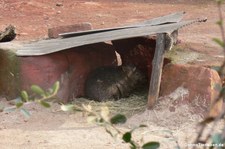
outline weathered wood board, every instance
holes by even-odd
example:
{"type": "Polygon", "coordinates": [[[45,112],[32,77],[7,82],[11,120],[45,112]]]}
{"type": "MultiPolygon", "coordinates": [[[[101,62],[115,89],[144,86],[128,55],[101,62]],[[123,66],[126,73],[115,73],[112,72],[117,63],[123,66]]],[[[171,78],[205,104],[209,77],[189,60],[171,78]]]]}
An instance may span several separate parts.
{"type": "Polygon", "coordinates": [[[156,44],[156,49],[155,54],[153,60],[152,67],[153,71],[152,71],[150,83],[148,97],[148,107],[151,108],[155,105],[157,99],[158,99],[160,87],[162,71],[163,63],[165,52],[165,39],[166,41],[165,37],[166,35],[162,33],[157,35],[156,44]]]}
{"type": "MultiPolygon", "coordinates": [[[[21,63],[20,64],[19,71],[15,71],[15,73],[11,74],[11,70],[6,73],[1,72],[2,76],[11,75],[14,77],[9,79],[11,80],[15,79],[23,82],[30,80],[30,84],[26,85],[31,85],[32,83],[37,84],[38,78],[35,77],[38,72],[37,76],[41,76],[42,85],[47,86],[51,84],[52,78],[59,79],[61,74],[69,71],[68,56],[73,63],[77,64],[76,68],[84,68],[84,64],[87,62],[93,63],[91,62],[96,60],[90,58],[82,60],[79,52],[71,57],[71,53],[67,52],[72,50],[74,55],[74,51],[80,51],[85,52],[85,46],[90,51],[87,53],[93,52],[97,49],[102,50],[107,53],[97,52],[98,56],[104,56],[108,54],[112,56],[106,49],[101,48],[90,48],[94,43],[97,47],[104,42],[109,41],[113,41],[123,39],[127,39],[135,37],[141,37],[155,35],[157,34],[158,37],[167,33],[170,34],[174,31],[179,29],[185,26],[198,22],[205,21],[200,19],[185,21],[181,21],[183,16],[184,12],[179,12],[173,14],[149,20],[132,25],[113,28],[109,28],[96,30],[83,31],[74,33],[75,32],[66,33],[61,35],[62,38],[41,40],[39,41],[34,41],[26,43],[18,42],[10,42],[0,43],[0,50],[4,52],[12,52],[14,56],[18,60],[17,64],[21,63]],[[45,69],[44,65],[45,66],[56,66],[51,68],[53,73],[49,74],[49,68],[45,69]],[[58,64],[60,65],[63,64],[63,69],[61,73],[54,72],[60,70],[58,64]],[[72,60],[78,60],[82,61],[82,64],[77,62],[72,60]],[[16,74],[20,71],[20,76],[16,74]],[[48,76],[53,76],[50,80],[48,76]],[[59,64],[59,58],[62,58],[59,64]],[[65,57],[65,53],[67,54],[67,58],[65,57]],[[45,77],[47,81],[43,80],[45,77]],[[16,79],[17,77],[20,79],[16,79]]],[[[153,72],[150,85],[149,96],[149,106],[152,107],[158,97],[161,75],[163,59],[163,53],[164,39],[161,44],[159,37],[158,39],[155,56],[154,57],[153,72]]],[[[4,84],[0,84],[0,89],[5,87],[5,82],[2,80],[0,80],[4,84]]],[[[84,71],[79,76],[83,76],[87,70],[86,67],[84,71]]],[[[5,90],[1,94],[9,94],[5,90]]],[[[88,54],[84,53],[83,57],[88,56],[88,54]]],[[[115,54],[115,49],[112,49],[113,53],[115,54]]],[[[101,62],[100,65],[105,64],[105,62],[101,62]]],[[[7,60],[12,61],[9,57],[7,60]]],[[[94,56],[91,53],[89,56],[94,56]]],[[[8,68],[8,65],[3,67],[8,68]]],[[[82,70],[80,69],[73,69],[76,70],[82,70]]],[[[4,54],[3,57],[7,57],[4,54]]],[[[71,85],[67,85],[68,88],[71,85]]],[[[12,88],[10,86],[6,88],[12,88]]]]}
{"type": "Polygon", "coordinates": [[[184,26],[200,21],[198,20],[191,20],[187,21],[184,21],[176,23],[159,25],[155,26],[143,26],[135,28],[128,28],[104,32],[96,33],[69,38],[57,39],[42,40],[30,43],[24,44],[14,44],[13,42],[9,43],[0,43],[0,49],[7,49],[14,50],[18,56],[32,56],[49,54],[63,50],[69,49],[75,47],[91,44],[96,43],[108,41],[136,37],[144,36],[153,35],[160,33],[169,33],[169,34],[175,30],[178,30],[184,26]]]}
{"type": "Polygon", "coordinates": [[[119,27],[110,28],[100,29],[84,31],[77,32],[73,32],[58,34],[62,37],[65,38],[79,36],[88,34],[97,33],[103,32],[116,30],[123,29],[134,28],[149,25],[153,26],[158,25],[165,24],[176,23],[181,21],[185,12],[176,12],[178,13],[173,13],[168,15],[156,18],[155,18],[138,23],[131,25],[119,27]]]}

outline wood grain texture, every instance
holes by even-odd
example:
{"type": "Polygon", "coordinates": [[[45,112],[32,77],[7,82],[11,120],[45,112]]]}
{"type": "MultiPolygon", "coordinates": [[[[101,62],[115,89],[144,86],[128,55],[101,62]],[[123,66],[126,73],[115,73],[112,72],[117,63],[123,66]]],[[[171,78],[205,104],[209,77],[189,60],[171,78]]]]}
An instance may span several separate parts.
{"type": "Polygon", "coordinates": [[[155,18],[141,22],[131,25],[118,27],[110,28],[100,29],[85,31],[75,32],[71,32],[59,34],[61,37],[65,38],[78,36],[90,34],[103,32],[116,30],[123,29],[139,27],[149,25],[155,26],[156,25],[164,24],[175,23],[180,22],[183,17],[183,14],[184,16],[185,12],[177,12],[168,15],[155,18]]]}
{"type": "Polygon", "coordinates": [[[153,64],[151,77],[149,90],[148,97],[148,107],[151,108],[154,106],[158,98],[159,94],[160,85],[161,81],[161,78],[163,63],[165,51],[165,38],[166,34],[164,33],[157,35],[156,44],[156,49],[153,60],[152,64],[152,66],[153,64]]]}
{"type": "MultiPolygon", "coordinates": [[[[176,30],[186,25],[196,21],[197,20],[192,20],[190,21],[184,21],[176,23],[162,25],[152,26],[143,26],[135,28],[131,28],[115,30],[111,31],[96,33],[74,37],[68,38],[59,39],[43,40],[38,41],[27,44],[25,44],[20,48],[17,50],[16,54],[19,56],[31,56],[48,54],[59,51],[69,49],[75,47],[91,44],[96,43],[114,40],[130,38],[135,37],[139,37],[143,36],[154,35],[160,33],[167,33],[169,34],[175,30],[176,30]]],[[[0,45],[0,50],[1,48],[1,43],[0,45]]]]}

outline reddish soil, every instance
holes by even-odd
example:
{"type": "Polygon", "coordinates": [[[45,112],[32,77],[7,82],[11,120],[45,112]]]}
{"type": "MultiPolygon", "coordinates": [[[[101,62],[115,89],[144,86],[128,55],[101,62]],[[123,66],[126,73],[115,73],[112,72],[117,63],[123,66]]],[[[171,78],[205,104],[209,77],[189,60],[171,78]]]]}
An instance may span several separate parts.
{"type": "MultiPolygon", "coordinates": [[[[179,37],[181,41],[180,47],[188,55],[177,56],[184,58],[186,63],[208,66],[219,65],[223,59],[223,52],[212,40],[213,37],[220,37],[219,27],[215,24],[218,19],[217,7],[213,1],[209,0],[118,0],[94,0],[90,1],[84,0],[53,0],[49,1],[43,0],[0,0],[0,30],[2,30],[10,24],[15,25],[17,34],[16,40],[21,41],[27,41],[47,38],[47,29],[55,26],[70,25],[83,22],[90,22],[94,28],[100,28],[120,26],[133,23],[179,11],[186,11],[185,19],[208,18],[207,22],[186,27],[180,30],[179,37]],[[190,52],[197,56],[193,60],[190,52]]],[[[72,114],[68,114],[53,112],[31,106],[30,108],[33,113],[33,117],[29,120],[22,118],[19,114],[11,113],[0,113],[0,148],[51,148],[91,148],[95,149],[104,148],[127,148],[129,147],[118,141],[113,143],[113,139],[108,136],[102,128],[90,127],[79,119],[83,118],[72,114]]],[[[174,137],[179,137],[178,143],[186,143],[185,146],[189,143],[196,131],[195,127],[196,119],[188,124],[185,119],[176,123],[180,125],[173,129],[174,137]]],[[[160,122],[154,124],[150,121],[149,123],[151,130],[166,129],[170,129],[172,125],[165,123],[165,127],[160,127],[160,122]]],[[[155,139],[165,139],[169,136],[161,136],[155,139]]],[[[164,141],[164,147],[170,144],[168,141],[164,141]]],[[[223,5],[222,9],[225,13],[225,8],[223,5]]],[[[143,120],[146,115],[142,115],[143,120]]],[[[137,124],[140,121],[136,120],[137,124]]],[[[156,121],[158,119],[156,114],[156,121]]]]}
{"type": "MultiPolygon", "coordinates": [[[[220,36],[219,28],[214,24],[218,19],[217,7],[212,1],[208,0],[187,1],[183,0],[175,0],[169,1],[163,0],[157,1],[159,0],[118,0],[114,1],[110,0],[105,1],[101,0],[88,1],[82,0],[69,0],[65,1],[61,0],[46,1],[42,0],[32,0],[28,1],[20,0],[2,0],[0,3],[0,30],[3,30],[7,25],[11,24],[16,27],[17,36],[16,40],[35,40],[45,38],[47,38],[47,29],[53,27],[58,26],[69,25],[84,22],[90,22],[93,26],[93,28],[100,28],[120,26],[160,16],[179,11],[186,11],[185,19],[208,18],[206,23],[197,24],[181,29],[179,38],[188,51],[189,50],[205,54],[202,58],[205,60],[200,60],[193,62],[196,63],[206,65],[218,65],[219,63],[218,59],[221,59],[222,51],[214,45],[211,38],[220,36]]],[[[224,6],[222,10],[225,10],[224,6]]]]}

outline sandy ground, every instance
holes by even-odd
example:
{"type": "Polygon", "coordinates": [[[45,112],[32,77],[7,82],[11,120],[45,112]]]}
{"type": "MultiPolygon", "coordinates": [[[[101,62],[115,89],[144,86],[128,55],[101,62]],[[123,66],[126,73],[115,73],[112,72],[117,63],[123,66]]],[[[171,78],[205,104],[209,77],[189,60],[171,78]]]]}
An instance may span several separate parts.
{"type": "MultiPolygon", "coordinates": [[[[40,149],[44,148],[51,149],[55,148],[64,149],[76,148],[83,149],[91,148],[92,149],[125,149],[130,147],[122,141],[120,136],[113,138],[106,132],[104,128],[87,122],[87,117],[80,113],[71,112],[67,113],[59,111],[60,105],[54,103],[50,109],[43,108],[39,105],[33,103],[25,106],[25,108],[32,114],[30,118],[27,118],[18,111],[10,112],[4,112],[0,113],[1,120],[0,123],[0,147],[4,149],[31,149],[40,149]]],[[[195,139],[197,132],[197,122],[202,121],[202,116],[193,113],[193,105],[184,105],[177,107],[175,111],[171,112],[169,108],[171,103],[188,93],[185,89],[181,88],[166,97],[157,104],[153,110],[142,110],[145,112],[135,113],[130,116],[125,124],[116,126],[120,131],[125,132],[129,131],[133,128],[142,124],[149,126],[137,129],[133,134],[133,138],[139,143],[151,141],[159,141],[162,149],[170,149],[178,147],[187,148],[195,139]]],[[[8,101],[3,99],[0,104],[7,107],[11,106],[8,101]]],[[[220,132],[224,124],[222,123],[216,128],[216,132],[220,132]]]]}
{"type": "MultiPolygon", "coordinates": [[[[181,0],[173,0],[169,1],[163,0],[142,0],[138,1],[132,0],[128,1],[122,0],[113,1],[107,0],[91,1],[79,0],[69,0],[65,1],[61,0],[46,1],[42,0],[0,0],[0,30],[2,30],[9,24],[15,25],[17,30],[18,35],[16,40],[35,40],[47,37],[47,29],[59,25],[69,25],[82,22],[91,22],[94,28],[100,28],[118,26],[135,22],[179,11],[186,11],[185,19],[208,18],[207,23],[198,24],[181,29],[179,37],[182,43],[180,45],[185,53],[185,55],[178,51],[178,58],[180,63],[187,63],[206,66],[219,65],[223,57],[223,51],[212,42],[212,37],[220,37],[219,28],[214,24],[217,20],[217,7],[212,1],[206,0],[189,1],[181,0]]],[[[87,149],[125,149],[130,147],[118,139],[113,139],[105,132],[104,128],[86,123],[86,118],[78,113],[66,113],[58,111],[59,105],[53,103],[53,108],[47,109],[34,105],[30,105],[27,107],[32,114],[31,118],[27,119],[19,112],[14,112],[10,113],[4,112],[0,112],[0,149],[31,149],[41,148],[51,149],[55,148],[64,149],[68,148],[87,149]]],[[[183,149],[194,140],[197,130],[196,126],[197,122],[201,120],[201,116],[191,112],[191,107],[187,105],[177,108],[177,112],[169,112],[168,106],[164,102],[156,106],[154,110],[136,114],[129,118],[128,122],[124,125],[118,126],[122,131],[126,131],[138,124],[147,124],[149,128],[143,128],[136,131],[134,136],[137,140],[143,136],[145,142],[151,140],[160,141],[162,149],[171,149],[176,147],[176,140],[183,149]]],[[[8,105],[7,101],[0,99],[1,105],[8,105]]],[[[225,6],[221,9],[225,10],[225,6]]]]}

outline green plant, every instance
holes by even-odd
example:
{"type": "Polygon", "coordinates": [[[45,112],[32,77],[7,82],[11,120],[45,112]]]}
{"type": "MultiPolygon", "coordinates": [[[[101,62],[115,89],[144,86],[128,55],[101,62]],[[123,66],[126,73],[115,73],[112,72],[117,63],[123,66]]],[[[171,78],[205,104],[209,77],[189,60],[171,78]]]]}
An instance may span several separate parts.
{"type": "Polygon", "coordinates": [[[24,108],[24,105],[27,105],[34,102],[39,104],[44,107],[49,108],[50,106],[50,104],[46,101],[51,100],[54,98],[56,98],[56,95],[59,89],[60,84],[57,80],[57,82],[55,82],[53,86],[49,90],[45,91],[40,87],[36,85],[32,85],[31,87],[32,95],[27,95],[29,94],[25,91],[21,91],[21,97],[20,97],[15,100],[15,106],[7,107],[6,108],[2,107],[2,111],[10,112],[12,111],[19,110],[24,116],[29,117],[30,117],[30,112],[24,108]]]}
{"type": "MultiPolygon", "coordinates": [[[[107,133],[114,138],[120,136],[122,140],[126,143],[130,144],[130,148],[133,149],[158,149],[160,145],[158,142],[152,142],[142,143],[144,142],[138,143],[139,142],[133,140],[133,136],[132,135],[135,130],[139,128],[146,127],[148,126],[144,125],[141,125],[132,129],[131,130],[126,132],[122,132],[121,130],[116,127],[116,124],[122,124],[126,122],[127,120],[126,116],[121,114],[117,114],[111,117],[109,116],[110,114],[108,107],[101,107],[101,111],[100,112],[96,112],[90,105],[86,105],[82,104],[82,106],[80,106],[73,104],[69,104],[65,105],[61,105],[61,110],[65,112],[70,111],[81,112],[87,115],[87,121],[89,122],[93,122],[98,125],[104,127],[107,133]]],[[[52,87],[46,91],[40,87],[36,85],[32,85],[31,88],[32,94],[29,95],[26,91],[21,91],[21,97],[15,100],[15,106],[7,107],[6,108],[2,107],[0,109],[3,109],[0,111],[5,111],[9,112],[13,111],[18,110],[26,117],[30,117],[30,112],[24,108],[24,105],[27,105],[31,103],[37,103],[46,108],[50,108],[51,105],[48,101],[53,99],[56,98],[57,93],[59,90],[60,83],[57,81],[52,87]]]]}
{"type": "Polygon", "coordinates": [[[121,124],[125,123],[127,119],[125,115],[119,114],[113,115],[115,116],[110,117],[110,113],[108,107],[101,107],[101,111],[99,113],[94,110],[90,105],[82,105],[81,107],[73,104],[70,104],[66,105],[62,105],[61,108],[62,111],[75,111],[82,112],[87,115],[87,121],[89,122],[93,122],[98,125],[101,126],[103,126],[108,134],[114,138],[120,136],[121,138],[124,142],[129,144],[131,149],[158,149],[160,146],[161,145],[157,142],[138,143],[138,142],[133,139],[132,135],[135,130],[139,128],[146,127],[148,126],[144,125],[139,125],[139,126],[134,128],[129,131],[125,132],[123,132],[115,126],[117,125],[115,124],[121,124]]]}
{"type": "MultiPolygon", "coordinates": [[[[225,125],[221,133],[214,133],[214,130],[220,120],[224,120],[225,112],[225,108],[224,104],[225,100],[225,86],[224,86],[220,89],[220,93],[219,95],[214,101],[212,104],[212,108],[219,102],[222,100],[223,101],[223,105],[221,113],[216,117],[208,117],[203,120],[200,124],[200,129],[198,133],[197,137],[194,143],[197,144],[205,144],[211,140],[211,146],[208,148],[213,149],[224,149],[225,147],[225,125]],[[209,132],[203,140],[203,133],[204,133],[208,123],[212,123],[212,126],[209,132]]],[[[217,38],[213,38],[213,41],[219,45],[223,50],[225,56],[225,35],[224,22],[222,10],[222,5],[224,4],[225,0],[216,0],[216,1],[218,8],[219,20],[215,23],[219,26],[221,33],[221,39],[217,38]]],[[[223,63],[221,66],[218,70],[219,74],[223,81],[224,79],[225,81],[225,57],[223,63]]],[[[196,147],[197,146],[192,147],[195,149],[196,147]]]]}

